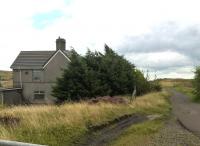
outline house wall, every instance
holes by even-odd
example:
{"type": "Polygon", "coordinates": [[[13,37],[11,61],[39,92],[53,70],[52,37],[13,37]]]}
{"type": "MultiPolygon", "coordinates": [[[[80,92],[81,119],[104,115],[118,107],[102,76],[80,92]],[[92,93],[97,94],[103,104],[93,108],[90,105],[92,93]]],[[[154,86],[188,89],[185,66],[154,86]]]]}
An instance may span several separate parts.
{"type": "Polygon", "coordinates": [[[44,70],[44,81],[47,82],[51,82],[55,83],[57,78],[57,77],[61,77],[63,72],[63,69],[66,69],[68,66],[69,61],[66,59],[64,55],[59,52],[58,53],[45,67],[44,70]]]}
{"type": "Polygon", "coordinates": [[[55,101],[55,99],[51,94],[52,90],[52,86],[56,84],[54,83],[47,83],[41,82],[43,83],[23,83],[23,95],[26,101],[28,101],[32,103],[51,103],[55,101]],[[43,91],[45,92],[45,96],[44,100],[35,100],[34,97],[34,91],[43,91]]]}
{"type": "Polygon", "coordinates": [[[19,70],[15,70],[17,69],[13,70],[13,87],[16,88],[20,88],[20,74],[19,70]]]}
{"type": "MultiPolygon", "coordinates": [[[[62,53],[58,52],[54,58],[47,64],[43,70],[42,80],[40,81],[34,81],[33,78],[33,70],[21,70],[21,76],[23,91],[22,91],[24,99],[32,103],[41,103],[45,102],[46,103],[50,103],[55,101],[55,98],[51,96],[52,90],[52,86],[54,86],[56,82],[56,79],[62,75],[63,71],[63,69],[67,68],[69,62],[62,53]],[[44,91],[45,93],[45,99],[43,100],[34,100],[34,91],[44,91]]],[[[19,88],[21,87],[20,82],[20,71],[18,70],[13,70],[13,84],[15,88],[19,88]]]]}
{"type": "Polygon", "coordinates": [[[34,70],[16,70],[17,69],[13,70],[13,84],[14,88],[20,88],[21,87],[20,83],[22,81],[22,83],[27,82],[32,82],[32,71],[34,70]],[[20,71],[21,71],[21,81],[20,80],[20,71]]]}

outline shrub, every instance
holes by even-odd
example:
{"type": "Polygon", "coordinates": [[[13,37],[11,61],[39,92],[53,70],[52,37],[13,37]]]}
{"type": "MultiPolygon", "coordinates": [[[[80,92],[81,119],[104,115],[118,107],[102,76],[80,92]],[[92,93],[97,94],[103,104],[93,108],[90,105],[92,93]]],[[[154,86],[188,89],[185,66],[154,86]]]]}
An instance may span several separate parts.
{"type": "Polygon", "coordinates": [[[193,84],[195,90],[194,91],[195,96],[195,100],[199,101],[200,99],[200,67],[196,67],[196,69],[194,73],[195,73],[193,84]]]}
{"type": "Polygon", "coordinates": [[[162,87],[160,83],[156,80],[154,82],[153,80],[150,84],[151,87],[151,91],[161,91],[162,89],[162,87]]]}

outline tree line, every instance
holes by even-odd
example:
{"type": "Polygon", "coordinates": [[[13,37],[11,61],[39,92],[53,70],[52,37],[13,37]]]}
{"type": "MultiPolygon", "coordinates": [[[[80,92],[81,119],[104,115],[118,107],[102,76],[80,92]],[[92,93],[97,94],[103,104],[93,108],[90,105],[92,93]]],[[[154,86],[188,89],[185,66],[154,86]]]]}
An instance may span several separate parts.
{"type": "Polygon", "coordinates": [[[136,68],[134,64],[131,63],[122,56],[119,55],[115,52],[107,45],[105,45],[104,50],[105,50],[104,54],[97,51],[93,52],[89,50],[87,52],[84,56],[79,55],[75,50],[71,50],[70,60],[71,60],[67,68],[63,70],[63,74],[62,77],[57,79],[57,82],[53,89],[52,95],[58,99],[61,102],[69,100],[82,100],[86,99],[93,98],[100,96],[110,95],[111,96],[127,94],[131,94],[136,86],[137,90],[137,95],[141,95],[146,93],[152,90],[157,90],[158,84],[153,83],[153,84],[150,83],[141,71],[136,68]]]}

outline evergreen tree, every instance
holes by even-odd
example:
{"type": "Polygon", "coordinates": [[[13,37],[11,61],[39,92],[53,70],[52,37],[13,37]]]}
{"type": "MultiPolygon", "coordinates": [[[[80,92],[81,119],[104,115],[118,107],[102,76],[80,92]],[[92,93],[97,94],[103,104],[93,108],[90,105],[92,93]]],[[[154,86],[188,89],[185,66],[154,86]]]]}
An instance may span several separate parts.
{"type": "Polygon", "coordinates": [[[108,95],[115,96],[113,95],[131,94],[136,84],[137,87],[137,94],[141,94],[145,93],[149,91],[149,84],[145,77],[140,71],[135,69],[135,66],[128,61],[123,57],[114,52],[108,45],[105,45],[105,54],[101,54],[100,52],[92,52],[88,50],[85,56],[81,56],[73,50],[71,52],[70,62],[68,68],[64,70],[62,77],[57,79],[57,83],[53,88],[53,96],[57,97],[59,101],[72,100],[77,100],[95,97],[100,96],[108,95]]]}
{"type": "Polygon", "coordinates": [[[59,101],[70,100],[79,100],[88,96],[89,94],[89,92],[86,87],[87,87],[87,77],[86,79],[87,73],[87,66],[85,61],[82,56],[81,56],[74,51],[76,50],[72,50],[70,59],[71,61],[68,67],[68,69],[65,69],[63,74],[62,77],[57,79],[57,83],[56,86],[53,87],[53,93],[52,95],[58,98],[59,101]]]}

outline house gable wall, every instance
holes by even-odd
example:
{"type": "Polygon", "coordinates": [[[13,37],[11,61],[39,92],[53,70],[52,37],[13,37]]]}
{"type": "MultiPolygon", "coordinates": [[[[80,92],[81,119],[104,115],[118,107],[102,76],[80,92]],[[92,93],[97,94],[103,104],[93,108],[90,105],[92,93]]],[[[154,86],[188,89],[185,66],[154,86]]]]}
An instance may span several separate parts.
{"type": "Polygon", "coordinates": [[[44,81],[46,82],[55,83],[57,78],[62,76],[63,70],[64,68],[65,70],[68,66],[69,62],[69,60],[67,60],[65,56],[59,51],[45,67],[44,70],[44,81]]]}

